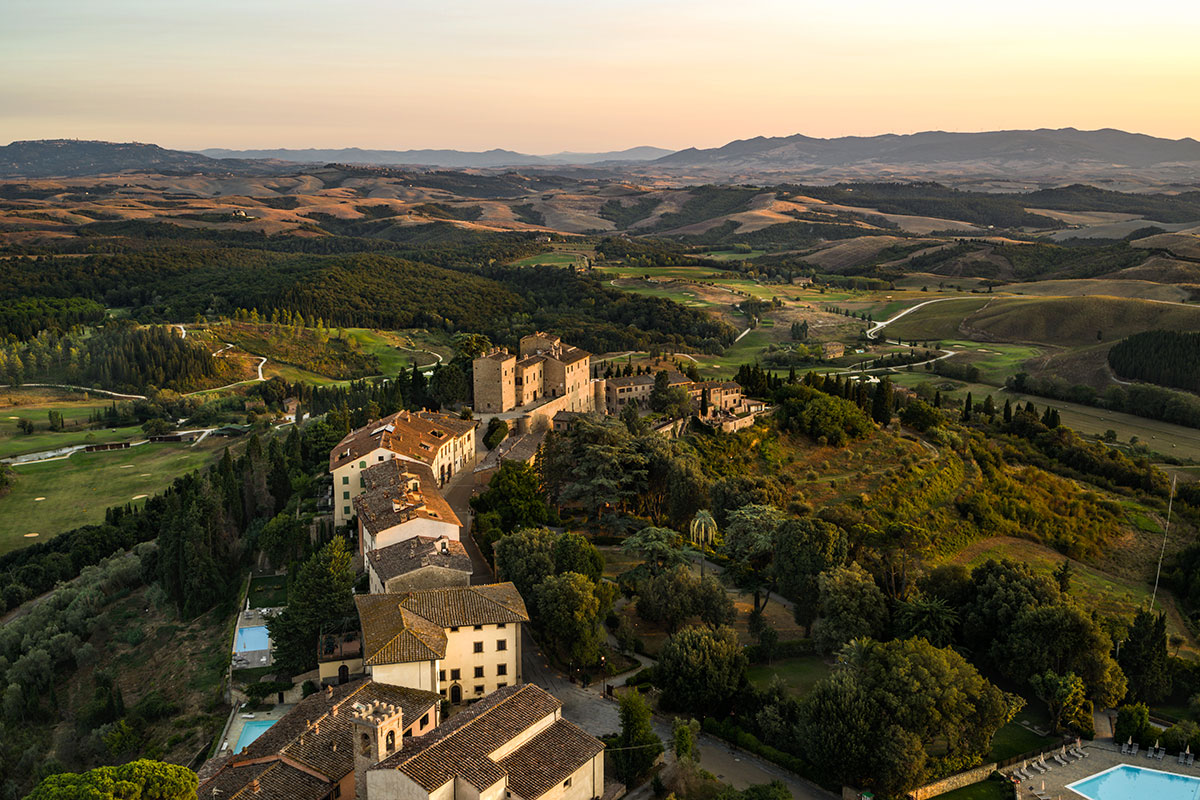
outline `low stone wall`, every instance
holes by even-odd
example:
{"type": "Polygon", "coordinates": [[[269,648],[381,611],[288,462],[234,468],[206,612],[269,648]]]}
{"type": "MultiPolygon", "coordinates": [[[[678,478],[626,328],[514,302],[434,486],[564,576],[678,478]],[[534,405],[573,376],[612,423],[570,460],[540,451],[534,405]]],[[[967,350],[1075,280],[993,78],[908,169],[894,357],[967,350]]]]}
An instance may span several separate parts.
{"type": "Polygon", "coordinates": [[[908,795],[909,800],[925,800],[967,786],[975,784],[987,779],[996,768],[997,763],[988,763],[976,768],[955,774],[943,779],[912,790],[908,795]]]}

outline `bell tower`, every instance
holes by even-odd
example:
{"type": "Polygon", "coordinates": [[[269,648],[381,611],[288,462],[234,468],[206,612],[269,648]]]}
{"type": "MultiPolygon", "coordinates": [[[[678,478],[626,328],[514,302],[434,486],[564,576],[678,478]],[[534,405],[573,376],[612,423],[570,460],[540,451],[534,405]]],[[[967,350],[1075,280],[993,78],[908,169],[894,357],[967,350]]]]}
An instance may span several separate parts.
{"type": "Polygon", "coordinates": [[[390,703],[372,702],[367,704],[355,703],[351,712],[354,728],[355,796],[360,800],[366,798],[366,769],[398,751],[402,747],[403,733],[402,709],[390,703]]]}

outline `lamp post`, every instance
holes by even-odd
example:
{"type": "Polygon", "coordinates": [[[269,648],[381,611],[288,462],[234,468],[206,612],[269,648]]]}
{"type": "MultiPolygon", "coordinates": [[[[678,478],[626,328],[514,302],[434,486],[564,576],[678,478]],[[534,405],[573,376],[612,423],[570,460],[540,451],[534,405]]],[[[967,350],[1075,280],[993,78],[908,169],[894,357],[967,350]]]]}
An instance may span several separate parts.
{"type": "Polygon", "coordinates": [[[606,671],[605,656],[601,654],[600,661],[602,677],[602,696],[607,696],[607,675],[606,671]]]}

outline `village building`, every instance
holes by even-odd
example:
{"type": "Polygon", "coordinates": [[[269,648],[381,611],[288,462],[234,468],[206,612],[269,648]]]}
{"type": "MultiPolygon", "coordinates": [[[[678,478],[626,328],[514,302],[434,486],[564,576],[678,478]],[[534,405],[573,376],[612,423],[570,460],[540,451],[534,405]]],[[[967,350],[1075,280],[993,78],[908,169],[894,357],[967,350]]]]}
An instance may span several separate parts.
{"type": "Polygon", "coordinates": [[[388,546],[368,551],[366,558],[371,594],[398,593],[416,590],[469,585],[473,569],[471,559],[461,541],[447,537],[416,536],[388,546]]]}
{"type": "Polygon", "coordinates": [[[358,681],[344,686],[328,686],[304,699],[239,753],[208,761],[199,771],[199,800],[345,800],[365,798],[368,784],[366,770],[402,750],[406,743],[422,738],[439,727],[441,699],[436,693],[370,681],[358,681]]]}
{"type": "Polygon", "coordinates": [[[430,411],[401,411],[348,433],[329,454],[329,470],[333,477],[334,507],[334,521],[337,526],[345,525],[354,513],[353,498],[366,490],[367,483],[363,473],[369,467],[394,459],[423,464],[429,468],[438,486],[463,468],[474,463],[476,421],[430,411]]]}
{"type": "Polygon", "coordinates": [[[562,703],[540,687],[529,684],[502,688],[455,716],[425,736],[403,740],[401,749],[367,769],[367,798],[403,798],[407,800],[596,800],[604,795],[603,743],[562,717],[562,703]]]}
{"type": "Polygon", "coordinates": [[[474,409],[480,413],[505,413],[520,409],[527,411],[516,423],[521,433],[538,428],[548,429],[553,415],[559,411],[591,411],[597,408],[597,392],[603,393],[603,384],[590,379],[591,354],[579,348],[565,344],[558,338],[540,331],[521,338],[519,353],[513,354],[505,348],[494,348],[473,361],[474,409]]]}
{"type": "MultiPolygon", "coordinates": [[[[647,373],[642,375],[623,376],[606,379],[605,398],[605,411],[611,415],[618,415],[626,404],[634,403],[641,409],[649,410],[649,399],[654,387],[656,378],[654,374],[647,373]]],[[[686,388],[693,385],[691,380],[680,372],[669,371],[668,376],[668,387],[682,386],[686,388]]]]}
{"type": "Polygon", "coordinates": [[[845,345],[840,342],[833,342],[831,341],[822,343],[822,358],[827,359],[835,359],[843,357],[845,353],[845,345]]]}
{"type": "Polygon", "coordinates": [[[358,522],[359,552],[365,559],[372,552],[418,536],[459,540],[462,523],[439,491],[433,473],[426,465],[397,458],[378,463],[362,470],[359,477],[364,488],[351,502],[358,522]]]}
{"type": "Polygon", "coordinates": [[[356,657],[328,658],[319,653],[318,664],[321,682],[336,682],[364,673],[380,682],[437,692],[440,696],[455,704],[480,698],[495,690],[521,681],[521,629],[530,620],[524,602],[512,582],[486,585],[446,587],[398,593],[355,595],[361,631],[361,648],[356,657]]]}

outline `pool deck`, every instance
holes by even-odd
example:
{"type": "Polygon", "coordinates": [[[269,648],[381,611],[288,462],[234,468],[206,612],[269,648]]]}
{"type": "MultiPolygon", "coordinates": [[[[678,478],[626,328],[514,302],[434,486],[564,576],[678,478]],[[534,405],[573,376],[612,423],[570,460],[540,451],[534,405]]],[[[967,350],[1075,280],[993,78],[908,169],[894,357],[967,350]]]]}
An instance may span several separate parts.
{"type": "MultiPolygon", "coordinates": [[[[1109,740],[1097,740],[1092,742],[1084,742],[1082,748],[1088,757],[1081,759],[1066,758],[1070,763],[1064,766],[1056,763],[1047,755],[1046,766],[1050,769],[1043,775],[1036,775],[1033,780],[1018,784],[1017,793],[1018,800],[1039,800],[1032,790],[1040,791],[1054,800],[1078,800],[1083,796],[1065,787],[1071,784],[1115,766],[1123,764],[1193,777],[1200,778],[1200,761],[1189,767],[1177,763],[1178,753],[1170,753],[1161,760],[1147,758],[1141,750],[1137,756],[1124,755],[1120,753],[1120,748],[1109,740]]],[[[1014,769],[1022,765],[1018,764],[1001,771],[1006,775],[1011,775],[1014,769]]]]}
{"type": "MultiPolygon", "coordinates": [[[[268,638],[268,648],[264,650],[252,650],[236,652],[237,640],[236,635],[234,645],[235,650],[232,654],[232,665],[234,669],[260,667],[273,665],[273,658],[268,638]]],[[[278,609],[244,609],[239,616],[237,625],[238,629],[250,627],[264,627],[268,618],[272,617],[278,609]]]]}
{"type": "Polygon", "coordinates": [[[229,754],[236,744],[241,733],[247,722],[270,720],[279,720],[295,706],[291,704],[284,704],[276,706],[269,711],[252,713],[252,719],[246,719],[241,712],[234,715],[233,721],[225,735],[218,756],[229,754]]]}

